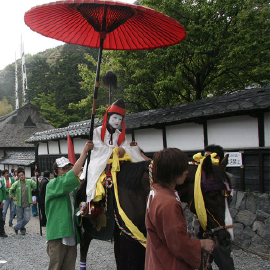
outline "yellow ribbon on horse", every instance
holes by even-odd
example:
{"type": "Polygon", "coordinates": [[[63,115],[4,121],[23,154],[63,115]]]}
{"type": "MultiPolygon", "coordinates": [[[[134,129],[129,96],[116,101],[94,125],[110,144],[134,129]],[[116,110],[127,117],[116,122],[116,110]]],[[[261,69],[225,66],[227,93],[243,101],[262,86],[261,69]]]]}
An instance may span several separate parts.
{"type": "MultiPolygon", "coordinates": [[[[119,158],[118,153],[118,149],[116,146],[113,150],[113,158],[108,160],[108,164],[112,164],[111,173],[113,181],[115,198],[116,200],[118,211],[121,217],[125,224],[125,225],[133,235],[135,237],[140,241],[142,241],[141,240],[146,242],[146,238],[145,237],[127,216],[121,207],[119,200],[118,191],[117,178],[117,174],[120,170],[120,161],[125,161],[132,162],[132,160],[128,154],[126,152],[122,158],[119,158]]],[[[94,201],[100,201],[105,194],[105,191],[103,185],[104,179],[106,178],[106,174],[105,171],[104,171],[99,178],[97,183],[96,190],[96,195],[94,201]]],[[[146,243],[140,242],[144,247],[146,247],[146,243]]]]}
{"type": "MultiPolygon", "coordinates": [[[[207,222],[207,215],[203,196],[201,188],[201,182],[202,166],[203,162],[206,157],[201,155],[201,153],[196,153],[193,157],[194,160],[199,163],[195,176],[194,189],[194,200],[196,212],[201,226],[204,230],[206,230],[207,222]]],[[[212,162],[215,166],[219,163],[219,159],[215,159],[216,153],[212,153],[211,156],[212,162]]]]}
{"type": "MultiPolygon", "coordinates": [[[[106,177],[105,169],[100,176],[97,182],[96,187],[96,192],[95,196],[94,201],[95,202],[101,201],[102,199],[105,195],[105,190],[103,184],[106,177]]],[[[113,153],[113,158],[109,159],[107,163],[108,164],[112,164],[112,166],[115,166],[115,169],[117,172],[120,171],[120,161],[125,161],[132,162],[132,160],[128,154],[126,152],[122,158],[118,158],[118,154],[115,155],[113,153]]],[[[118,148],[113,148],[116,149],[117,149],[117,154],[118,152],[118,148]]],[[[112,173],[113,169],[113,167],[111,170],[112,173]]]]}

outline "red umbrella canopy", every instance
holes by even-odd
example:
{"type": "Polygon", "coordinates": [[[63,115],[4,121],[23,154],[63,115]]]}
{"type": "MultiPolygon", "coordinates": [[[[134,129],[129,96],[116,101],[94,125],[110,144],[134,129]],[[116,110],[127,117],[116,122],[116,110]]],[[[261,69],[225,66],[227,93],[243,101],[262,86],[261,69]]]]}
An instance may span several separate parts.
{"type": "Polygon", "coordinates": [[[186,37],[186,32],[183,26],[175,20],[165,15],[150,8],[142,6],[113,1],[99,0],[68,0],[50,3],[34,7],[25,13],[25,23],[33,30],[45,36],[65,42],[94,48],[100,48],[100,38],[105,39],[103,45],[103,49],[112,50],[139,50],[159,48],[176,44],[181,42],[186,37]]]}

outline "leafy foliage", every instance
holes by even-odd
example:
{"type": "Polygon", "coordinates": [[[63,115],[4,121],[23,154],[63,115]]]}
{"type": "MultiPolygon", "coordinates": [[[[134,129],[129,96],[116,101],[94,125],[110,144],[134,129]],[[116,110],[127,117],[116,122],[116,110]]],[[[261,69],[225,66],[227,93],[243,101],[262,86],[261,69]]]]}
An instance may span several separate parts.
{"type": "Polygon", "coordinates": [[[188,102],[204,98],[210,95],[221,95],[230,91],[236,91],[255,84],[260,86],[269,84],[269,11],[268,1],[235,0],[217,1],[201,0],[197,1],[165,0],[145,0],[140,3],[161,11],[178,21],[186,28],[187,36],[183,42],[177,45],[161,49],[146,51],[118,51],[104,52],[103,57],[105,62],[102,67],[101,74],[105,73],[108,66],[118,75],[118,91],[114,98],[124,97],[130,112],[159,108],[182,102],[188,102]]]}
{"type": "Polygon", "coordinates": [[[7,114],[13,111],[12,105],[8,103],[8,101],[6,97],[5,96],[1,99],[3,100],[0,100],[0,116],[6,115],[7,114]]]}
{"type": "MultiPolygon", "coordinates": [[[[112,70],[117,76],[117,89],[112,91],[112,102],[122,97],[125,101],[128,113],[169,106],[183,102],[190,102],[210,96],[243,89],[251,85],[261,86],[269,84],[269,58],[270,54],[269,23],[269,5],[267,0],[227,0],[221,1],[209,0],[137,0],[134,4],[142,4],[158,10],[180,22],[186,28],[187,38],[179,44],[165,48],[146,51],[103,51],[100,75],[100,81],[96,114],[97,119],[102,119],[108,104],[108,87],[103,85],[102,77],[108,70],[112,70]]],[[[32,56],[26,55],[26,64],[28,83],[27,99],[41,109],[41,114],[55,127],[67,126],[71,122],[90,119],[93,100],[93,91],[96,73],[97,59],[98,50],[67,44],[32,56]]],[[[10,104],[15,108],[14,89],[14,63],[0,71],[0,99],[6,98],[5,104],[10,104]]],[[[21,86],[19,82],[19,96],[21,102],[21,86]]],[[[17,61],[19,72],[21,62],[17,61]]],[[[21,82],[20,71],[18,81],[21,82]]]]}

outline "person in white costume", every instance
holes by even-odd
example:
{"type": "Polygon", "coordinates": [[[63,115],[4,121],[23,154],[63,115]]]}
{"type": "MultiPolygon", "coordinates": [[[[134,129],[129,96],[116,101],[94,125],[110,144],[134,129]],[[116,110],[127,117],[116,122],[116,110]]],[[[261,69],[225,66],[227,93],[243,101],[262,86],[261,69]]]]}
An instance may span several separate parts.
{"type": "MultiPolygon", "coordinates": [[[[119,158],[123,156],[125,152],[129,155],[133,162],[139,162],[145,160],[141,152],[139,147],[133,142],[134,147],[129,145],[125,138],[125,124],[124,120],[125,112],[125,106],[124,101],[121,99],[115,102],[110,106],[108,108],[104,116],[103,122],[102,126],[95,128],[93,132],[93,139],[94,147],[91,154],[90,163],[88,167],[87,178],[87,189],[86,187],[87,202],[89,202],[95,198],[96,184],[101,174],[105,169],[108,161],[112,154],[114,148],[118,147],[119,158]],[[118,129],[122,124],[122,132],[118,129]]],[[[86,171],[87,163],[86,161],[83,172],[80,178],[83,179],[86,175],[86,171]]]]}

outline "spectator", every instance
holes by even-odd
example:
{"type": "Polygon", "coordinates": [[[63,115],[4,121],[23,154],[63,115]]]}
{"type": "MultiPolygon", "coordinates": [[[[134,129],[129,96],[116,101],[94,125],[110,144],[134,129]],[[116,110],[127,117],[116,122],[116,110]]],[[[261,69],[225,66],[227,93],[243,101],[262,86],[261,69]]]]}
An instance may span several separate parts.
{"type": "MultiPolygon", "coordinates": [[[[17,181],[18,180],[17,169],[15,169],[13,173],[14,173],[14,181],[17,181]]],[[[14,219],[16,216],[16,206],[14,203],[14,219]]]]}
{"type": "Polygon", "coordinates": [[[145,270],[162,269],[173,270],[180,269],[191,270],[199,267],[201,262],[201,249],[209,252],[213,250],[214,244],[212,240],[205,239],[203,240],[193,239],[191,235],[187,231],[187,224],[185,216],[178,193],[175,190],[175,186],[183,184],[187,175],[188,161],[187,155],[178,149],[174,148],[167,148],[154,155],[153,173],[154,181],[153,187],[151,188],[147,204],[146,216],[147,240],[146,255],[145,270]]]}
{"type": "Polygon", "coordinates": [[[7,234],[5,233],[4,226],[5,222],[4,222],[2,213],[3,205],[3,190],[4,190],[2,186],[2,184],[0,181],[0,237],[7,237],[7,234]]]}
{"type": "Polygon", "coordinates": [[[13,223],[12,223],[14,216],[14,203],[12,198],[10,197],[9,192],[10,188],[13,184],[15,182],[14,179],[9,177],[9,171],[5,169],[4,171],[3,169],[3,179],[0,180],[3,188],[3,200],[4,204],[3,209],[3,219],[5,223],[8,207],[10,207],[10,213],[9,222],[9,226],[12,227],[13,223]]]}
{"type": "Polygon", "coordinates": [[[45,207],[45,201],[46,187],[50,180],[50,172],[46,170],[44,173],[43,178],[40,184],[40,188],[38,200],[39,204],[39,207],[41,215],[40,219],[41,221],[41,226],[46,226],[47,218],[46,220],[45,207]]]}
{"type": "Polygon", "coordinates": [[[19,170],[15,169],[14,172],[14,180],[17,181],[18,179],[17,171],[19,170]]]}
{"type": "Polygon", "coordinates": [[[19,229],[21,233],[24,236],[26,232],[25,225],[29,222],[30,218],[30,206],[33,202],[32,200],[32,196],[31,192],[33,188],[35,189],[37,185],[36,182],[30,179],[26,179],[25,176],[25,172],[23,168],[18,168],[18,176],[19,180],[17,181],[11,186],[10,191],[10,196],[13,197],[15,203],[17,207],[16,206],[17,216],[17,225],[13,227],[16,234],[18,234],[19,229]]]}
{"type": "Polygon", "coordinates": [[[54,171],[56,178],[50,180],[46,187],[45,209],[47,220],[46,229],[47,251],[50,261],[48,270],[56,269],[75,270],[75,265],[77,253],[77,242],[79,242],[79,236],[74,222],[75,216],[74,204],[76,201],[73,197],[73,192],[80,184],[79,178],[77,177],[80,171],[89,150],[93,148],[93,141],[88,141],[85,145],[79,158],[72,169],[72,165],[68,159],[64,157],[58,158],[53,165],[54,171]]]}
{"type": "MultiPolygon", "coordinates": [[[[32,213],[34,217],[37,216],[38,216],[37,204],[38,194],[38,190],[36,189],[32,189],[32,198],[33,202],[32,209],[32,213]]],[[[36,169],[34,172],[35,176],[33,178],[32,176],[32,180],[36,182],[37,184],[39,173],[36,169]]]]}
{"type": "Polygon", "coordinates": [[[14,172],[13,174],[14,170],[15,169],[11,169],[11,172],[9,173],[9,177],[13,177],[14,179],[14,172]]]}

